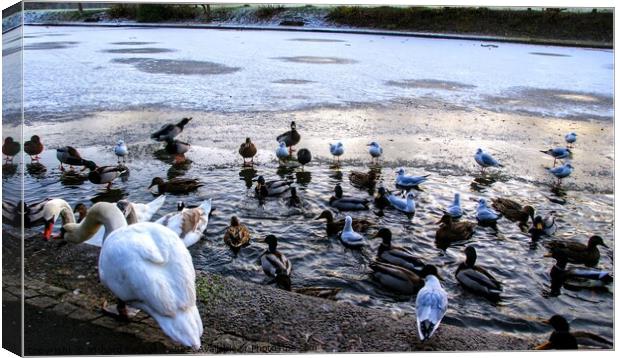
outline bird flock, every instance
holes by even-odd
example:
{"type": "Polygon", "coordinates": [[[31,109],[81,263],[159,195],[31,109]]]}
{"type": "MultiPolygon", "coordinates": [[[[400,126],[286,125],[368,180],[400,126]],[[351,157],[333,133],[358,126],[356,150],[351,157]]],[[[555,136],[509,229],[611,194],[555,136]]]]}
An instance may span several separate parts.
{"type": "MultiPolygon", "coordinates": [[[[174,340],[188,346],[199,347],[202,325],[195,304],[194,269],[187,248],[199,241],[204,234],[213,208],[211,198],[195,207],[187,207],[181,202],[177,212],[166,214],[154,223],[149,220],[163,204],[166,193],[183,194],[192,192],[204,185],[197,179],[179,177],[167,180],[155,177],[148,188],[161,197],[146,205],[122,200],[115,205],[75,206],[80,218],[75,223],[70,207],[60,198],[25,205],[23,224],[30,226],[44,225],[43,237],[50,240],[54,222],[62,217],[63,228],[57,238],[73,242],[83,242],[97,236],[101,251],[99,272],[103,282],[119,299],[115,313],[127,317],[127,301],[144,310],[156,319],[166,334],[174,340]],[[152,286],[165,283],[171,285],[173,280],[178,287],[172,289],[168,303],[152,286]],[[134,270],[141,265],[145,268],[157,267],[161,275],[138,278],[134,270]],[[166,303],[176,307],[176,313],[167,316],[157,309],[166,303]],[[149,235],[152,241],[135,242],[138,235],[149,235]],[[134,267],[121,260],[136,259],[134,267]],[[166,261],[171,256],[178,255],[178,262],[166,261]],[[95,224],[102,224],[102,228],[94,230],[95,224]]],[[[345,247],[356,250],[365,247],[367,238],[381,238],[376,258],[369,264],[374,279],[386,290],[403,295],[414,295],[418,337],[423,341],[430,339],[437,329],[449,306],[448,294],[442,286],[438,268],[426,263],[411,250],[392,244],[392,233],[389,227],[378,228],[372,237],[366,235],[376,225],[371,221],[354,218],[353,212],[375,209],[378,216],[385,210],[396,210],[411,219],[416,213],[415,190],[429,180],[429,175],[408,175],[402,167],[395,171],[394,186],[399,192],[389,190],[377,172],[372,170],[367,173],[352,171],[349,177],[352,184],[359,188],[370,188],[379,185],[374,201],[345,194],[339,183],[335,186],[333,195],[326,201],[333,210],[347,213],[343,219],[336,220],[331,210],[325,210],[316,218],[325,220],[327,236],[337,236],[345,247]]],[[[460,219],[464,216],[460,195],[457,191],[452,204],[443,209],[435,237],[438,247],[445,249],[453,243],[467,241],[473,237],[477,226],[490,227],[498,231],[498,222],[502,217],[518,224],[521,230],[529,233],[534,241],[542,240],[556,262],[551,271],[552,287],[556,292],[564,285],[589,280],[607,284],[612,281],[611,273],[596,269],[600,255],[597,246],[606,246],[601,236],[593,235],[587,244],[552,238],[557,226],[552,215],[544,217],[537,215],[534,208],[506,198],[494,198],[490,205],[483,197],[478,200],[475,223],[460,219]],[[568,262],[575,266],[567,269],[568,262]]],[[[66,172],[62,164],[69,165],[69,173],[77,173],[73,167],[80,166],[89,171],[88,180],[95,184],[103,184],[110,188],[114,180],[128,171],[126,161],[129,151],[124,141],[120,139],[114,147],[114,153],[118,158],[118,165],[98,166],[92,161],[83,158],[75,148],[67,146],[56,149],[61,171],[66,172]]],[[[504,287],[491,273],[476,264],[477,252],[472,245],[464,249],[465,259],[458,267],[454,277],[464,289],[494,302],[499,301],[504,287]]],[[[278,287],[291,290],[292,263],[278,248],[278,238],[270,233],[263,240],[269,246],[260,257],[260,264],[264,272],[278,287]]],[[[312,161],[312,154],[305,148],[294,150],[302,138],[293,120],[288,131],[278,136],[275,155],[281,165],[295,160],[292,153],[297,152],[297,162],[303,167],[312,161]]],[[[301,207],[302,200],[291,182],[284,180],[266,180],[262,175],[255,178],[254,195],[261,205],[270,198],[289,194],[287,205],[301,207]]],[[[149,137],[165,144],[164,150],[178,162],[185,160],[184,154],[190,150],[191,145],[176,139],[193,118],[183,118],[179,123],[165,125],[149,137]]],[[[574,171],[569,160],[556,167],[557,161],[568,159],[572,154],[570,149],[576,142],[577,134],[570,133],[565,136],[567,146],[541,151],[554,158],[553,167],[546,169],[560,182],[574,171]]],[[[251,242],[251,231],[233,215],[222,239],[233,250],[240,250],[251,242]]],[[[538,349],[575,348],[565,318],[558,315],[549,320],[555,331],[548,342],[538,349]]],[[[483,172],[489,168],[502,168],[503,164],[482,149],[477,149],[473,158],[483,172]]],[[[238,147],[244,166],[253,166],[258,147],[248,138],[238,147]]],[[[44,147],[37,135],[23,145],[32,162],[38,161],[44,147]]],[[[20,144],[7,136],[2,149],[7,164],[20,150],[20,144]]],[[[379,164],[384,150],[378,142],[372,141],[367,145],[372,164],[379,164]]],[[[345,152],[343,142],[329,143],[329,150],[337,166],[345,152]]],[[[3,203],[3,217],[18,220],[9,213],[18,210],[9,203],[3,203]]]]}

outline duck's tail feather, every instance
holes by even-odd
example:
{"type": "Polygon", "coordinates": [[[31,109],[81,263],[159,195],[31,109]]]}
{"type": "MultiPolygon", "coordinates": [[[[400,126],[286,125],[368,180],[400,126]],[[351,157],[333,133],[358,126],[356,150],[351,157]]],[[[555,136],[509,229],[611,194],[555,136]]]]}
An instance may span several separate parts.
{"type": "Polygon", "coordinates": [[[198,350],[201,345],[201,338],[203,331],[202,321],[196,305],[193,306],[182,311],[177,311],[174,317],[158,315],[152,315],[156,320],[165,334],[176,342],[188,347],[198,350]]]}

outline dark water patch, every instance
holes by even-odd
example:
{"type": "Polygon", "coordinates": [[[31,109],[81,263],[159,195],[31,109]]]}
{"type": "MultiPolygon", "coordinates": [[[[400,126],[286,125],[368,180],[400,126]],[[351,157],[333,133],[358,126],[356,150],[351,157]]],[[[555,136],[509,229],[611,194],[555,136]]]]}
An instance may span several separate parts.
{"type": "Polygon", "coordinates": [[[22,37],[25,38],[33,38],[50,37],[55,37],[64,36],[68,36],[68,34],[60,33],[51,33],[47,34],[31,35],[26,35],[22,37]]]}
{"type": "Polygon", "coordinates": [[[73,41],[56,41],[54,42],[41,42],[29,44],[24,46],[24,50],[43,50],[64,49],[69,48],[74,46],[80,42],[73,41]]]}
{"type": "Polygon", "coordinates": [[[312,64],[353,64],[358,62],[358,61],[351,59],[335,57],[308,56],[294,56],[292,57],[278,57],[272,58],[279,60],[287,62],[299,63],[312,64]]]}
{"type": "Polygon", "coordinates": [[[108,49],[102,50],[102,52],[120,54],[147,54],[164,53],[173,52],[176,50],[164,48],[122,48],[120,49],[108,49]]]}
{"type": "Polygon", "coordinates": [[[341,43],[346,42],[345,40],[333,39],[310,38],[309,38],[295,38],[291,39],[288,39],[288,41],[308,42],[327,43],[341,43]]]}
{"type": "Polygon", "coordinates": [[[124,42],[112,42],[109,44],[114,45],[146,45],[155,44],[158,42],[149,42],[131,41],[126,41],[124,42]]]}
{"type": "Polygon", "coordinates": [[[242,68],[236,67],[231,67],[221,64],[205,61],[181,60],[158,59],[152,58],[117,58],[112,60],[113,63],[131,64],[137,69],[143,72],[154,73],[188,75],[208,75],[229,74],[240,70],[242,68]]]}
{"type": "Polygon", "coordinates": [[[277,84],[302,84],[315,83],[315,81],[306,80],[300,79],[282,79],[280,80],[272,81],[272,83],[277,84]]]}
{"type": "Polygon", "coordinates": [[[445,81],[430,79],[421,79],[417,80],[411,79],[406,80],[398,81],[386,81],[386,85],[390,86],[394,86],[404,88],[414,88],[435,89],[448,90],[452,91],[477,88],[474,85],[451,81],[445,81]]]}
{"type": "Polygon", "coordinates": [[[538,52],[530,52],[529,54],[542,56],[561,57],[572,57],[569,55],[556,53],[538,52]]]}

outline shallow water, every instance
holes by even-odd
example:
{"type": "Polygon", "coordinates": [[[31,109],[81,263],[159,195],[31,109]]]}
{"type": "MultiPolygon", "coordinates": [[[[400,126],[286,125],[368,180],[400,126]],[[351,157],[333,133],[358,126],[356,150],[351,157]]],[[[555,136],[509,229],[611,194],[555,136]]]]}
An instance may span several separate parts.
{"type": "MultiPolygon", "coordinates": [[[[293,263],[292,286],[327,286],[343,288],[337,299],[358,305],[389,310],[395,315],[414,314],[414,298],[391,294],[373,280],[368,264],[374,256],[380,240],[367,239],[367,247],[360,251],[344,248],[336,238],[326,238],[323,221],[314,220],[328,204],[334,185],[341,182],[346,195],[370,198],[369,192],[352,187],[347,176],[353,170],[367,171],[369,162],[344,162],[338,167],[328,160],[320,159],[309,164],[305,169],[278,166],[276,162],[267,161],[251,169],[241,167],[240,161],[205,165],[196,152],[190,152],[191,164],[173,166],[168,159],[154,154],[160,147],[159,143],[130,145],[129,176],[126,180],[117,179],[111,191],[86,181],[81,184],[60,179],[60,173],[53,149],[45,151],[40,166],[27,164],[25,182],[27,202],[48,197],[63,197],[73,206],[78,202],[113,201],[125,197],[136,202],[146,202],[155,198],[145,189],[152,178],[183,176],[200,178],[206,185],[191,195],[170,195],[156,217],[175,210],[178,199],[194,205],[210,197],[216,210],[210,221],[205,239],[190,248],[196,268],[262,284],[269,284],[257,261],[266,246],[262,241],[268,233],[279,237],[279,248],[293,263]],[[261,208],[248,187],[254,175],[264,175],[266,179],[286,178],[294,182],[304,202],[304,210],[290,210],[283,199],[271,199],[261,208]],[[231,215],[236,215],[250,228],[253,238],[252,244],[235,254],[222,242],[223,234],[231,215]]],[[[451,202],[454,192],[460,192],[467,220],[474,220],[477,199],[502,196],[533,204],[541,212],[556,210],[559,227],[557,237],[584,241],[593,233],[601,234],[610,248],[601,248],[600,268],[613,270],[613,196],[568,191],[565,206],[550,202],[545,196],[554,196],[548,190],[501,175],[493,176],[497,181],[480,185],[480,180],[468,175],[453,176],[407,166],[407,173],[431,174],[429,181],[421,186],[422,191],[415,191],[417,211],[412,219],[389,209],[380,217],[373,211],[349,213],[356,218],[365,218],[391,229],[394,235],[394,244],[410,248],[425,260],[438,266],[449,296],[447,322],[499,332],[509,332],[526,336],[550,330],[536,321],[556,313],[565,314],[576,330],[586,329],[612,339],[613,284],[604,292],[563,290],[561,296],[549,297],[549,272],[554,262],[542,256],[546,251],[541,243],[532,246],[530,237],[520,232],[516,224],[501,219],[498,234],[488,228],[478,228],[472,240],[442,250],[436,247],[434,236],[441,210],[451,202]],[[478,252],[478,264],[490,270],[504,285],[503,299],[496,305],[462,290],[452,275],[464,257],[462,250],[467,245],[474,245],[478,252]]],[[[113,163],[116,159],[108,146],[80,148],[81,154],[98,162],[113,163]]],[[[388,165],[379,168],[386,187],[394,189],[395,167],[388,165]]],[[[5,172],[3,188],[17,187],[18,176],[5,172]]]]}

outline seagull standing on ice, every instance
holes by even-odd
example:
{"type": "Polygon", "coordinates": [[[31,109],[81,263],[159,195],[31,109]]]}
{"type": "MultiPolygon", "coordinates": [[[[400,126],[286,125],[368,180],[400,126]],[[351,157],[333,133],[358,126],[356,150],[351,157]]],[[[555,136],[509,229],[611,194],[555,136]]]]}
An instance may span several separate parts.
{"type": "Polygon", "coordinates": [[[558,147],[550,149],[549,149],[545,151],[540,151],[543,153],[551,156],[554,157],[554,162],[553,166],[555,167],[556,163],[558,159],[563,159],[568,158],[571,154],[571,153],[570,149],[563,147],[558,147]]]}
{"type": "Polygon", "coordinates": [[[330,142],[330,152],[337,160],[339,163],[339,157],[344,154],[344,148],[342,143],[340,142],[335,143],[337,144],[331,144],[330,142]]]}
{"type": "Polygon", "coordinates": [[[484,152],[482,149],[478,148],[474,157],[475,161],[482,167],[482,172],[487,167],[503,167],[503,165],[498,162],[493,156],[489,154],[484,152]]]}
{"type": "Polygon", "coordinates": [[[376,142],[374,141],[368,144],[369,148],[369,153],[371,156],[373,160],[373,162],[378,161],[379,157],[382,155],[383,151],[382,147],[376,142]]]}
{"type": "Polygon", "coordinates": [[[574,168],[573,167],[571,163],[565,163],[564,165],[553,168],[548,168],[547,170],[558,179],[558,183],[556,184],[560,185],[562,179],[568,177],[572,173],[574,168]]]}
{"type": "Polygon", "coordinates": [[[114,151],[118,159],[118,163],[120,163],[120,159],[122,158],[124,163],[125,162],[125,158],[128,154],[128,149],[126,145],[123,140],[119,140],[114,148],[114,151]]]}
{"type": "Polygon", "coordinates": [[[574,132],[572,132],[565,135],[565,140],[567,143],[568,147],[570,147],[575,143],[577,139],[577,134],[574,132]]]}

